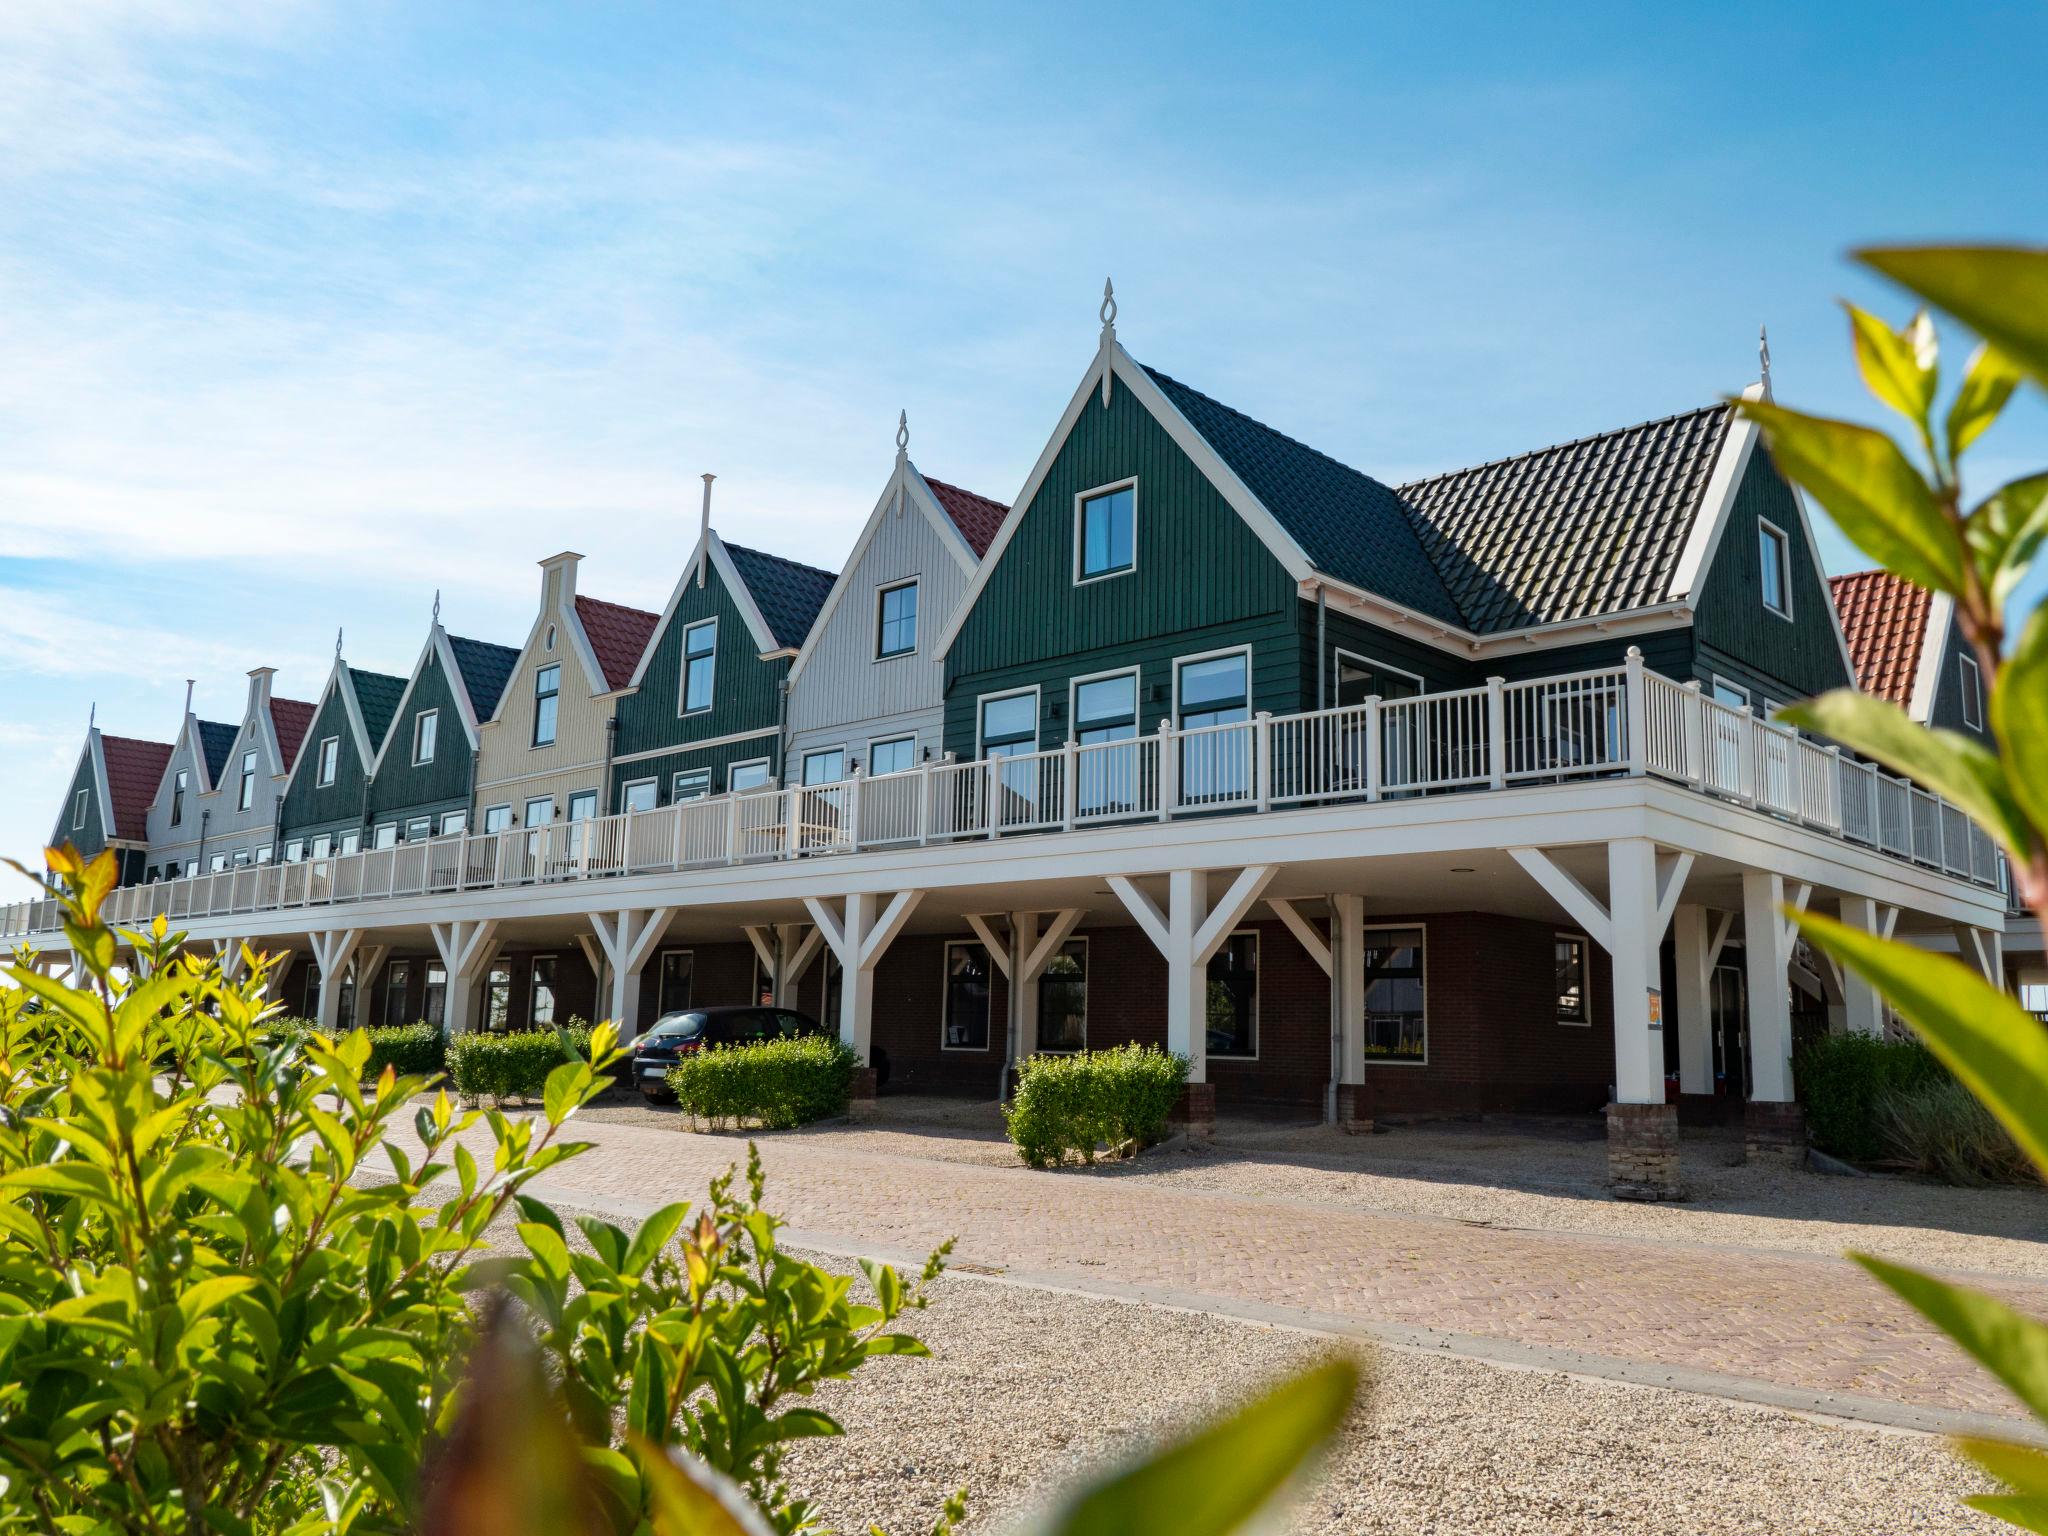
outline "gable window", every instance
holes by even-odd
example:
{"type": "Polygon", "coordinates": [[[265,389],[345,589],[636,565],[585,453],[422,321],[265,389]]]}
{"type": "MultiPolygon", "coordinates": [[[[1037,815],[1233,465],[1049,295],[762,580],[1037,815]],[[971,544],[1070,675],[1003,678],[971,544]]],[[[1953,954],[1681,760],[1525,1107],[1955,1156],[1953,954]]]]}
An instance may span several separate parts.
{"type": "Polygon", "coordinates": [[[650,778],[629,782],[622,786],[621,807],[622,812],[644,812],[656,809],[658,801],[658,780],[650,778]]]}
{"type": "Polygon", "coordinates": [[[711,792],[711,770],[703,769],[678,771],[673,775],[672,790],[672,800],[678,803],[706,798],[711,792]]]}
{"type": "Polygon", "coordinates": [[[185,798],[188,785],[188,770],[180,769],[174,775],[170,820],[172,825],[179,825],[182,821],[185,798]]]}
{"type": "Polygon", "coordinates": [[[877,659],[887,659],[915,652],[917,641],[918,583],[914,580],[881,589],[878,595],[877,659]]]}
{"type": "Polygon", "coordinates": [[[1078,1051],[1086,1048],[1088,942],[1084,939],[1071,939],[1049,963],[1040,981],[1038,1047],[1042,1051],[1078,1051]]]}
{"type": "Polygon", "coordinates": [[[736,792],[766,787],[771,781],[770,760],[765,757],[731,765],[728,770],[728,790],[736,792]]]}
{"type": "Polygon", "coordinates": [[[535,704],[532,746],[538,748],[554,744],[557,733],[561,664],[552,664],[535,671],[535,704]]]}
{"type": "Polygon", "coordinates": [[[869,742],[869,775],[875,777],[908,771],[916,766],[916,743],[914,735],[869,742]]]}
{"type": "Polygon", "coordinates": [[[1971,729],[1982,729],[1984,717],[1979,666],[1974,658],[1966,654],[1958,654],[1961,688],[1961,707],[1964,724],[1971,729]]]}
{"type": "Polygon", "coordinates": [[[398,825],[394,823],[381,823],[375,827],[373,835],[373,847],[377,849],[388,849],[396,846],[399,833],[398,825]]]}
{"type": "Polygon", "coordinates": [[[805,753],[802,763],[802,783],[807,786],[836,783],[845,778],[845,752],[841,746],[805,753]]]}
{"type": "Polygon", "coordinates": [[[716,658],[717,623],[715,618],[694,623],[685,629],[683,641],[683,670],[681,712],[687,714],[710,710],[713,702],[716,658]]]}
{"type": "Polygon", "coordinates": [[[1763,603],[1767,610],[1786,619],[1791,619],[1791,579],[1789,542],[1785,533],[1774,525],[1759,519],[1760,574],[1763,603]]]}
{"type": "Polygon", "coordinates": [[[1424,954],[1424,934],[1421,928],[1368,929],[1363,938],[1366,967],[1365,1026],[1365,1054],[1374,1060],[1419,1065],[1427,1060],[1424,954]]]}
{"type": "Polygon", "coordinates": [[[1132,571],[1135,560],[1135,482],[1080,495],[1076,515],[1076,582],[1082,582],[1132,571]]]}
{"type": "Polygon", "coordinates": [[[329,787],[335,783],[338,769],[338,759],[339,737],[322,738],[318,749],[316,787],[329,787]]]}
{"type": "Polygon", "coordinates": [[[74,830],[83,829],[86,819],[88,799],[88,791],[81,789],[75,795],[72,826],[74,830]]]}
{"type": "Polygon", "coordinates": [[[946,975],[942,1037],[942,1049],[982,1051],[988,1048],[990,1013],[990,962],[985,948],[976,941],[948,942],[945,953],[946,975]]]}
{"type": "Polygon", "coordinates": [[[1588,939],[1583,935],[1559,934],[1554,940],[1556,1011],[1558,1024],[1588,1026],[1591,1022],[1588,962],[1588,939]]]}
{"type": "Polygon", "coordinates": [[[436,750],[438,729],[438,710],[426,710],[416,716],[413,746],[412,761],[414,765],[424,765],[433,762],[436,750]]]}
{"type": "Polygon", "coordinates": [[[1207,1053],[1210,1057],[1252,1059],[1258,1056],[1258,934],[1253,930],[1233,933],[1208,963],[1206,974],[1205,1020],[1207,1053]]]}

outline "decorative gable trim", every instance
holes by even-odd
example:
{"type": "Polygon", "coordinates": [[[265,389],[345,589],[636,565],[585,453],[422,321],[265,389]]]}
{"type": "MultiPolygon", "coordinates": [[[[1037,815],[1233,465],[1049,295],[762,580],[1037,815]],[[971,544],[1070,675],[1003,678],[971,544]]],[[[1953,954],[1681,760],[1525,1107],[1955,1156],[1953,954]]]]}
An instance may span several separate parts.
{"type": "Polygon", "coordinates": [[[1926,624],[1908,709],[1911,719],[1923,725],[1930,723],[1950,651],[1949,641],[1953,630],[1954,599],[1949,593],[1935,592],[1930,595],[1926,624]]]}
{"type": "MultiPolygon", "coordinates": [[[[437,657],[456,703],[458,716],[471,753],[480,749],[479,722],[463,673],[456,663],[446,629],[436,620],[432,625],[394,711],[391,723],[368,766],[369,775],[374,779],[394,741],[403,735],[410,741],[410,734],[399,729],[405,718],[420,677],[430,656],[437,657]]],[[[510,692],[509,680],[505,692],[510,692]]]]}
{"type": "Polygon", "coordinates": [[[683,571],[649,638],[625,692],[640,687],[687,590],[694,581],[700,553],[706,553],[742,617],[762,659],[797,654],[789,648],[778,645],[745,582],[741,578],[715,529],[707,529],[686,562],[683,571]]]}
{"type": "Polygon", "coordinates": [[[106,843],[117,841],[116,830],[111,823],[111,801],[98,728],[91,726],[74,768],[49,844],[60,847],[74,830],[71,823],[79,770],[90,761],[94,772],[94,790],[100,809],[100,818],[106,843]]]}
{"type": "Polygon", "coordinates": [[[313,735],[313,728],[326,706],[329,696],[339,691],[361,764],[367,776],[373,773],[380,754],[370,745],[367,728],[346,662],[338,655],[329,676],[314,705],[313,716],[307,727],[307,735],[279,793],[280,800],[289,794],[299,772],[309,757],[318,758],[318,742],[313,735]]]}
{"type": "Polygon", "coordinates": [[[532,658],[532,650],[549,622],[555,623],[559,634],[568,636],[589,687],[589,696],[593,701],[613,697],[630,689],[609,689],[607,678],[576,610],[573,593],[564,586],[554,608],[543,607],[538,613],[520,650],[519,659],[498,700],[489,724],[499,724],[513,692],[513,684],[521,677],[532,658]]]}

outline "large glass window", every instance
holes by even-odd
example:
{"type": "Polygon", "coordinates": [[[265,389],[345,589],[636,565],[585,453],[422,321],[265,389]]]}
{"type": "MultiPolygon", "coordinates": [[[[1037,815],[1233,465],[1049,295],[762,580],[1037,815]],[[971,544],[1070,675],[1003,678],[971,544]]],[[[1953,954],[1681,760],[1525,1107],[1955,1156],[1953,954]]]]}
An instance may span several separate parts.
{"type": "Polygon", "coordinates": [[[510,805],[497,805],[485,809],[483,829],[486,834],[498,834],[510,828],[512,812],[510,805]]]}
{"type": "Polygon", "coordinates": [[[621,796],[621,810],[627,812],[644,812],[656,809],[658,801],[658,779],[648,778],[627,783],[623,786],[621,796]]]}
{"type": "Polygon", "coordinates": [[[417,766],[433,762],[436,753],[438,730],[438,711],[428,710],[416,715],[412,762],[417,766]]]}
{"type": "Polygon", "coordinates": [[[688,950],[667,950],[660,953],[657,998],[657,1016],[664,1015],[690,1008],[692,999],[693,952],[688,950]]]}
{"type": "MultiPolygon", "coordinates": [[[[1249,721],[1249,653],[1241,652],[1177,662],[1176,693],[1179,726],[1186,732],[1249,721]]],[[[1181,739],[1179,743],[1181,794],[1183,804],[1226,803],[1245,798],[1251,791],[1255,745],[1251,731],[1220,730],[1181,739]]]]}
{"type": "Polygon", "coordinates": [[[837,783],[845,777],[845,754],[843,748],[836,747],[805,753],[802,762],[802,783],[809,786],[837,783]]]}
{"type": "Polygon", "coordinates": [[[339,737],[328,737],[321,740],[318,751],[316,787],[327,787],[335,784],[338,768],[339,737]]]}
{"type": "Polygon", "coordinates": [[[987,1050],[989,1039],[990,1009],[990,961],[986,950],[979,942],[963,941],[946,945],[946,985],[942,1045],[947,1050],[987,1050]]]}
{"type": "Polygon", "coordinates": [[[532,746],[538,748],[555,744],[557,733],[561,668],[559,664],[552,664],[538,669],[535,675],[534,692],[535,701],[532,746]]]}
{"type": "Polygon", "coordinates": [[[877,658],[882,659],[909,654],[916,650],[917,638],[918,584],[914,581],[882,589],[878,595],[877,658]]]}
{"type": "Polygon", "coordinates": [[[429,962],[426,967],[423,996],[423,1013],[426,1021],[438,1028],[445,1024],[446,1012],[447,980],[445,967],[438,963],[429,962]]]}
{"type": "Polygon", "coordinates": [[[771,777],[770,759],[762,758],[732,765],[728,770],[728,789],[735,792],[763,787],[770,783],[771,777]]]}
{"type": "Polygon", "coordinates": [[[1588,983],[1588,940],[1585,936],[1560,934],[1554,940],[1555,976],[1557,1021],[1562,1024],[1590,1025],[1590,995],[1588,983]]]}
{"type": "Polygon", "coordinates": [[[1423,930],[1417,928],[1367,930],[1364,937],[1366,967],[1365,1052],[1370,1059],[1415,1063],[1426,1060],[1426,1033],[1423,930]]]}
{"type": "Polygon", "coordinates": [[[555,1021],[557,998],[555,988],[557,960],[552,956],[535,956],[532,962],[530,981],[530,1003],[528,1021],[533,1028],[552,1026],[555,1021]]]}
{"type": "Polygon", "coordinates": [[[672,798],[677,803],[705,798],[710,794],[711,772],[708,768],[679,771],[673,775],[672,798]]]}
{"type": "Polygon", "coordinates": [[[1208,963],[1206,981],[1206,1049],[1209,1057],[1252,1058],[1258,1056],[1258,935],[1254,932],[1232,934],[1208,963]]]}
{"type": "Polygon", "coordinates": [[[982,756],[991,758],[1012,756],[1036,751],[1037,742],[1037,696],[1035,691],[984,698],[981,704],[981,732],[982,756]]]}
{"type": "Polygon", "coordinates": [[[1041,979],[1039,995],[1038,1046],[1041,1051],[1075,1051],[1087,1048],[1087,940],[1073,939],[1050,961],[1041,979]]]}
{"type": "Polygon", "coordinates": [[[256,753],[252,750],[244,752],[241,762],[238,802],[238,810],[249,811],[253,805],[256,776],[256,753]]]}
{"type": "Polygon", "coordinates": [[[1079,814],[1088,815],[1132,809],[1142,802],[1137,747],[1109,748],[1099,744],[1133,740],[1137,734],[1138,675],[1135,671],[1075,683],[1073,693],[1074,737],[1081,746],[1096,749],[1080,753],[1076,763],[1076,806],[1079,814]]]}
{"type": "Polygon", "coordinates": [[[484,1029],[503,1032],[509,1025],[511,992],[513,979],[510,966],[496,964],[489,970],[485,984],[483,1017],[484,1029]]]}
{"type": "Polygon", "coordinates": [[[1125,486],[1084,498],[1078,512],[1077,580],[1083,581],[1128,571],[1134,568],[1135,486],[1125,486]]]}
{"type": "Polygon", "coordinates": [[[916,742],[914,737],[907,736],[871,742],[869,750],[869,776],[873,777],[908,771],[916,766],[916,742]]]}
{"type": "Polygon", "coordinates": [[[1760,569],[1763,603],[1768,610],[1783,617],[1790,618],[1790,575],[1789,544],[1785,533],[1769,523],[1759,522],[1760,569]]]}
{"type": "Polygon", "coordinates": [[[713,701],[716,658],[717,620],[711,619],[691,625],[684,631],[682,712],[686,714],[710,709],[713,701]]]}

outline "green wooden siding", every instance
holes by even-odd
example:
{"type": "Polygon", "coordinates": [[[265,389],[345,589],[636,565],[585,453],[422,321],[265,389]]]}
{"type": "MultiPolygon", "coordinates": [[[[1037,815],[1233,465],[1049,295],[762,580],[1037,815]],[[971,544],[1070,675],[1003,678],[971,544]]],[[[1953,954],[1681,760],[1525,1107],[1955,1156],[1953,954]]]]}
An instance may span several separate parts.
{"type": "Polygon", "coordinates": [[[1067,683],[1073,676],[1140,665],[1140,728],[1151,730],[1170,708],[1173,658],[1243,644],[1253,647],[1253,708],[1284,712],[1302,707],[1301,654],[1294,610],[1300,604],[1291,578],[1128,388],[1118,384],[1107,407],[1092,393],[947,655],[946,749],[961,757],[974,755],[978,697],[1033,684],[1041,689],[1041,744],[1054,745],[1067,737],[1067,683]],[[1135,570],[1130,574],[1077,585],[1073,579],[1076,495],[1136,476],[1135,570]]]}
{"type": "Polygon", "coordinates": [[[324,832],[336,833],[361,826],[367,780],[343,695],[338,687],[329,691],[302,744],[302,758],[279,810],[280,836],[285,839],[311,836],[324,832]],[[320,743],[328,737],[339,737],[335,781],[329,786],[318,785],[320,743]]]}
{"type": "Polygon", "coordinates": [[[92,857],[106,847],[107,838],[92,756],[89,751],[82,755],[75,777],[64,797],[57,822],[55,841],[60,845],[68,839],[81,853],[92,857]],[[88,799],[83,827],[74,828],[73,824],[77,795],[83,789],[88,799]]]}
{"type": "Polygon", "coordinates": [[[1932,642],[1942,645],[1935,692],[1930,711],[1930,724],[1970,736],[1989,745],[1994,739],[1988,728],[1988,687],[1980,671],[1977,682],[1976,725],[1967,723],[1964,711],[1964,684],[1961,657],[1974,654],[1953,617],[1944,636],[1933,637],[1932,642]]]}
{"type": "MultiPolygon", "coordinates": [[[[707,562],[703,588],[686,576],[682,598],[660,634],[639,687],[616,702],[618,727],[613,754],[620,757],[673,748],[680,752],[692,743],[781,725],[781,683],[790,666],[787,658],[765,659],[714,563],[707,562]],[[716,618],[718,627],[711,709],[687,716],[680,714],[682,649],[686,628],[706,618],[716,618]]],[[[769,736],[711,749],[675,766],[723,765],[764,755],[779,760],[777,737],[769,736]]],[[[667,756],[613,768],[613,804],[620,784],[660,770],[666,787],[667,771],[645,767],[646,762],[669,763],[667,756]]]]}
{"type": "MultiPolygon", "coordinates": [[[[1469,687],[1483,681],[1484,671],[1465,659],[1342,612],[1324,611],[1323,620],[1327,658],[1323,672],[1324,708],[1335,704],[1338,694],[1338,651],[1364,657],[1422,678],[1427,693],[1469,687]]],[[[1297,603],[1302,698],[1297,708],[1305,710],[1317,708],[1317,604],[1310,601],[1297,603]]]]}
{"type": "Polygon", "coordinates": [[[1486,659],[1477,668],[1476,682],[1483,682],[1487,676],[1501,676],[1509,682],[1562,675],[1623,665],[1630,647],[1641,649],[1647,668],[1681,683],[1695,678],[1697,664],[1693,630],[1683,624],[1670,629],[1608,637],[1572,645],[1502,653],[1486,659]]]}
{"type": "Polygon", "coordinates": [[[402,711],[392,723],[391,746],[370,789],[368,823],[403,822],[413,816],[432,815],[437,827],[442,813],[469,807],[475,761],[449,681],[437,650],[429,650],[402,711]],[[429,710],[438,710],[436,756],[432,763],[414,766],[410,759],[416,716],[429,710]]]}
{"type": "Polygon", "coordinates": [[[1700,653],[1698,676],[1710,686],[1710,673],[1739,674],[1759,691],[1785,702],[1851,683],[1831,616],[1831,603],[1816,552],[1807,543],[1792,491],[1760,447],[1751,458],[1710,568],[1700,586],[1695,621],[1700,653]],[[1792,620],[1782,618],[1763,607],[1761,582],[1760,521],[1766,519],[1783,532],[1788,540],[1791,569],[1792,620]]]}
{"type": "Polygon", "coordinates": [[[767,758],[771,775],[781,775],[780,737],[772,733],[706,748],[682,748],[650,758],[614,765],[608,812],[622,811],[625,784],[653,777],[657,782],[658,804],[667,805],[673,800],[673,776],[680,771],[709,769],[711,794],[723,793],[728,787],[728,772],[732,765],[767,758]]]}

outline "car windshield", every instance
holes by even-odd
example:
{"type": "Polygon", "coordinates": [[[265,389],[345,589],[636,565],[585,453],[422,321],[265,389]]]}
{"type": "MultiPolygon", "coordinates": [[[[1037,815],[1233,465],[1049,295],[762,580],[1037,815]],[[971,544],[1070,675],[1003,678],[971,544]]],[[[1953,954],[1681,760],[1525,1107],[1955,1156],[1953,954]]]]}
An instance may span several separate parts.
{"type": "Polygon", "coordinates": [[[657,1021],[647,1038],[662,1040],[695,1039],[702,1034],[707,1016],[701,1012],[688,1012],[668,1015],[657,1021]]]}

